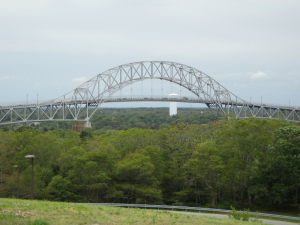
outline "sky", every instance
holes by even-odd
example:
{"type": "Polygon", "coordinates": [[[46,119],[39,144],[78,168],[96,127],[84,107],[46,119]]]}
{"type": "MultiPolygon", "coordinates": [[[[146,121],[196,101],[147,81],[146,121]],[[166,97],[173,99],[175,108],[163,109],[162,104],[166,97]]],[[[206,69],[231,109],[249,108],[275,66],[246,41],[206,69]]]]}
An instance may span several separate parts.
{"type": "MultiPolygon", "coordinates": [[[[71,0],[0,0],[0,102],[10,102],[25,101],[28,94],[30,100],[40,99],[54,99],[72,90],[87,80],[113,67],[132,62],[157,60],[172,61],[185,64],[206,73],[242,99],[260,102],[262,97],[263,102],[276,104],[300,106],[300,1],[296,0],[155,0],[148,1],[140,0],[91,0],[87,1],[71,0]]],[[[147,103],[129,103],[125,106],[140,107],[149,106],[147,103]]],[[[134,95],[141,95],[141,88],[136,88],[134,95]]],[[[150,106],[168,106],[165,103],[156,103],[150,106]]],[[[148,89],[150,84],[144,83],[143,88],[148,89]]],[[[175,86],[173,92],[179,93],[175,86]]],[[[111,106],[122,106],[120,103],[111,106]]]]}

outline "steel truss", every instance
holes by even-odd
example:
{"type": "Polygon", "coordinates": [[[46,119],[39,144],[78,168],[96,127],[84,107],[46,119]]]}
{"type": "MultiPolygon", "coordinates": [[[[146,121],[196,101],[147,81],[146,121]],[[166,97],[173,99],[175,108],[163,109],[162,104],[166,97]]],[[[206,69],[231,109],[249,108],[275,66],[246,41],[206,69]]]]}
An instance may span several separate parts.
{"type": "MultiPolygon", "coordinates": [[[[275,106],[251,103],[243,100],[229,91],[216,81],[204,73],[196,69],[179,63],[163,61],[146,61],[122,65],[108,70],[94,77],[74,90],[58,98],[45,102],[12,106],[0,106],[0,124],[7,124],[25,122],[58,121],[89,121],[99,106],[105,102],[111,102],[113,94],[127,86],[137,82],[149,79],[158,79],[172,82],[183,87],[193,93],[199,103],[204,103],[212,112],[216,118],[221,118],[228,114],[236,118],[245,118],[254,117],[268,119],[281,118],[287,121],[300,123],[300,108],[275,106]]],[[[120,101],[149,101],[149,99],[137,99],[131,98],[121,99],[120,97],[120,101]]],[[[157,99],[154,101],[165,101],[165,99],[157,99]]],[[[180,101],[188,101],[188,99],[180,99],[180,101]]]]}

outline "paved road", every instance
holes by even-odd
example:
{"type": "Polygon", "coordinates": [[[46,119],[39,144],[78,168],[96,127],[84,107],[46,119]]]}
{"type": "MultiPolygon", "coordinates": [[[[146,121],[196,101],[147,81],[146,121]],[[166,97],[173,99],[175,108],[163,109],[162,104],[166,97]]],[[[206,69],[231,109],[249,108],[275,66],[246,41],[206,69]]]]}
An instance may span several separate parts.
{"type": "MultiPolygon", "coordinates": [[[[202,216],[213,217],[221,219],[228,218],[228,216],[226,215],[220,214],[216,214],[200,213],[185,212],[173,211],[169,211],[167,212],[178,214],[182,214],[191,215],[202,216]]],[[[264,219],[260,219],[264,224],[268,224],[281,225],[293,225],[297,224],[295,221],[295,223],[280,221],[270,220],[264,219]]]]}

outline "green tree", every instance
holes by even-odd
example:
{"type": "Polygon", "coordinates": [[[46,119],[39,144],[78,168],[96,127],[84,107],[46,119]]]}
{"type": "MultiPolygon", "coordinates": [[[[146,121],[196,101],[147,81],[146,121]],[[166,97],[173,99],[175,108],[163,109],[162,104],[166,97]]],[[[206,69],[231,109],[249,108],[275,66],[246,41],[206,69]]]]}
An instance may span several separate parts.
{"type": "Polygon", "coordinates": [[[47,192],[48,196],[51,200],[58,201],[77,201],[80,197],[81,196],[76,196],[73,191],[75,191],[72,189],[74,189],[71,182],[67,179],[59,175],[55,176],[54,176],[51,181],[47,187],[47,192]]]}
{"type": "Polygon", "coordinates": [[[71,181],[75,188],[78,194],[84,196],[83,200],[88,202],[93,201],[99,201],[99,199],[105,199],[105,195],[109,192],[109,184],[111,179],[110,176],[110,171],[112,171],[112,161],[105,152],[88,152],[83,155],[76,157],[73,164],[72,163],[72,168],[68,172],[67,179],[71,181]]]}
{"type": "Polygon", "coordinates": [[[202,180],[205,185],[205,189],[209,191],[209,194],[211,198],[211,203],[214,207],[217,202],[218,189],[219,189],[221,177],[221,173],[224,167],[220,153],[217,148],[216,144],[210,141],[209,141],[199,144],[194,152],[192,157],[187,164],[191,174],[195,180],[198,179],[202,180]]]}
{"type": "Polygon", "coordinates": [[[142,154],[138,153],[130,153],[122,160],[117,164],[114,170],[114,175],[117,181],[117,189],[123,192],[122,198],[124,202],[137,203],[154,203],[161,202],[162,198],[161,191],[158,187],[159,182],[154,175],[154,166],[151,162],[151,158],[142,154]]]}
{"type": "Polygon", "coordinates": [[[269,191],[268,195],[271,202],[278,205],[285,205],[290,207],[294,204],[296,204],[300,211],[300,128],[292,126],[293,127],[286,127],[278,129],[275,133],[275,139],[274,148],[270,152],[271,156],[266,166],[263,170],[262,174],[269,191]]]}

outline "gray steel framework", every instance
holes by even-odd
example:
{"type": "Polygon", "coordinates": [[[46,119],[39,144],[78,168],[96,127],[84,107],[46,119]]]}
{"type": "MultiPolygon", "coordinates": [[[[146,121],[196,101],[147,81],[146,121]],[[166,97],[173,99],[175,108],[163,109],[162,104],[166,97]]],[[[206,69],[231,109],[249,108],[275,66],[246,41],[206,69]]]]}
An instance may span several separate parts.
{"type": "Polygon", "coordinates": [[[269,119],[277,118],[281,118],[287,121],[300,123],[300,108],[259,104],[251,103],[243,100],[232,93],[215,80],[204,73],[194,68],[179,63],[163,61],[147,61],[126,64],[108,70],[94,77],[68,93],[50,101],[33,104],[26,104],[11,106],[0,106],[0,125],[5,124],[25,122],[56,121],[89,121],[100,105],[106,102],[149,101],[173,101],[162,97],[160,98],[113,98],[112,95],[127,86],[137,82],[149,79],[159,79],[175,83],[187,89],[194,94],[193,100],[184,98],[175,101],[205,103],[217,119],[229,114],[236,118],[246,118],[253,117],[269,119]]]}

